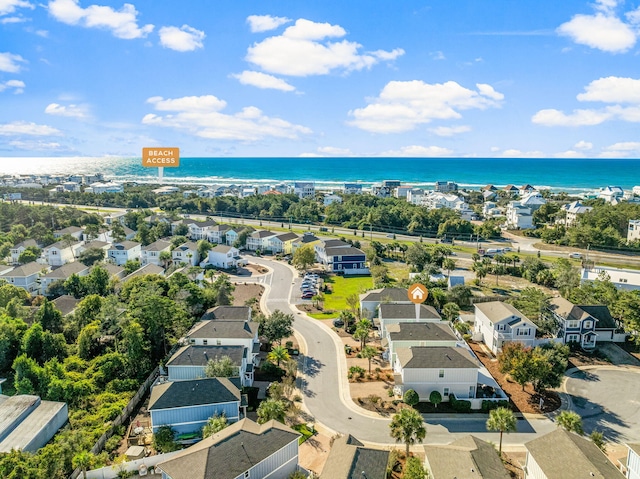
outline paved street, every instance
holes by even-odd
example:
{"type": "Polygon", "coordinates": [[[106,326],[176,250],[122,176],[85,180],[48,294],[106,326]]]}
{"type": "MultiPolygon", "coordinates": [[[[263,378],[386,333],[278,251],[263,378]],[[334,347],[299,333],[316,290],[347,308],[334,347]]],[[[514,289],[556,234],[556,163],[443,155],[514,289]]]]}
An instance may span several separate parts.
{"type": "MultiPolygon", "coordinates": [[[[350,398],[346,376],[346,361],[343,354],[338,355],[338,350],[341,346],[339,339],[323,324],[304,315],[295,308],[290,306],[290,299],[294,291],[294,274],[290,267],[283,263],[262,258],[252,258],[250,261],[269,267],[273,272],[255,280],[267,286],[266,305],[269,311],[279,310],[293,313],[295,318],[294,328],[307,345],[300,348],[307,353],[301,358],[301,367],[304,373],[303,380],[304,404],[314,417],[326,427],[336,432],[350,433],[362,440],[371,443],[387,444],[395,442],[388,434],[389,420],[371,416],[354,405],[350,398]]],[[[424,443],[437,444],[448,443],[463,435],[471,433],[483,439],[497,442],[498,433],[487,433],[485,425],[487,416],[465,415],[461,417],[437,417],[430,415],[427,419],[427,437],[424,443]]],[[[555,425],[546,418],[518,420],[518,432],[505,435],[504,445],[518,445],[554,429],[555,425]]]]}

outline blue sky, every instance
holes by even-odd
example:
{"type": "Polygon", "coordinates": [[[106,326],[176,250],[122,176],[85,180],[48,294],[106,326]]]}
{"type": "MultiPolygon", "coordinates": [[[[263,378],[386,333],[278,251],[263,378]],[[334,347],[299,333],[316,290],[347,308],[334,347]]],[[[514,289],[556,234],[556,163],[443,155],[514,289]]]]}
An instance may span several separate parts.
{"type": "Polygon", "coordinates": [[[330,1],[147,0],[94,2],[87,0],[0,0],[0,157],[37,156],[139,156],[144,146],[179,146],[182,156],[347,156],[640,158],[640,68],[639,63],[640,1],[600,0],[546,0],[330,1]]]}

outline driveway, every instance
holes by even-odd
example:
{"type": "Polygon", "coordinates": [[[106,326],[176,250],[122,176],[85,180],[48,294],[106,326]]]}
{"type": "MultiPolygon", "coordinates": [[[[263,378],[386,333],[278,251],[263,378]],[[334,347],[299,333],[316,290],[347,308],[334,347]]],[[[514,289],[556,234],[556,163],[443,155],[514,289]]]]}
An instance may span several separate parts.
{"type": "Polygon", "coordinates": [[[571,402],[570,407],[583,418],[583,426],[587,434],[594,430],[602,431],[608,441],[617,442],[640,442],[640,395],[638,387],[640,380],[640,368],[603,367],[592,367],[571,373],[566,380],[564,386],[571,402]]]}

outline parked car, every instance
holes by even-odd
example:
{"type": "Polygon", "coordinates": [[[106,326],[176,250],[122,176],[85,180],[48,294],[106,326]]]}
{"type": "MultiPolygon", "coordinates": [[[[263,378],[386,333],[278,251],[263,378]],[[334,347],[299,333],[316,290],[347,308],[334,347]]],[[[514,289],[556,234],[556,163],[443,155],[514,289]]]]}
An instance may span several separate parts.
{"type": "Polygon", "coordinates": [[[339,318],[335,318],[333,321],[333,326],[336,327],[343,327],[344,325],[344,321],[339,318]]]}
{"type": "Polygon", "coordinates": [[[306,292],[301,295],[302,299],[310,299],[314,297],[315,295],[315,293],[313,292],[306,292]]]}

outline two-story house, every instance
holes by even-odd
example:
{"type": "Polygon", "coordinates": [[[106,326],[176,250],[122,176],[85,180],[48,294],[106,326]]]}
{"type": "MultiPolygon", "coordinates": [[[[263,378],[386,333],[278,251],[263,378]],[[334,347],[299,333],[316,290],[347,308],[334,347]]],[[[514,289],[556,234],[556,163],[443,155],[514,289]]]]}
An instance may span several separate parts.
{"type": "Polygon", "coordinates": [[[22,253],[29,247],[34,247],[38,248],[38,245],[36,241],[32,239],[28,239],[21,242],[12,247],[10,251],[11,259],[11,263],[15,265],[19,264],[19,258],[22,253]]]}
{"type": "Polygon", "coordinates": [[[80,262],[70,262],[40,277],[41,294],[45,295],[50,284],[56,281],[66,281],[71,275],[75,274],[81,277],[89,274],[90,268],[82,263],[80,262]]]}
{"type": "Polygon", "coordinates": [[[398,349],[402,348],[419,347],[453,347],[462,342],[456,335],[448,322],[433,322],[414,322],[413,323],[403,322],[387,325],[385,337],[382,340],[382,346],[386,348],[385,354],[391,364],[395,363],[398,349]]]}
{"type": "Polygon", "coordinates": [[[292,254],[292,244],[299,236],[294,233],[291,232],[287,233],[280,234],[270,238],[269,241],[270,250],[275,254],[279,253],[288,254],[292,254]]]}
{"type": "Polygon", "coordinates": [[[151,390],[148,408],[151,418],[152,432],[156,433],[161,426],[171,426],[177,434],[199,432],[206,423],[210,417],[224,415],[229,423],[237,422],[240,418],[242,396],[240,390],[241,386],[239,378],[205,378],[172,382],[166,381],[155,384],[151,390]]]}
{"type": "Polygon", "coordinates": [[[130,260],[140,260],[141,256],[141,243],[130,241],[122,241],[111,245],[107,252],[107,256],[109,261],[117,265],[121,266],[130,260]]]}
{"type": "Polygon", "coordinates": [[[45,247],[42,254],[46,263],[52,267],[61,266],[69,262],[75,261],[75,260],[78,255],[78,250],[81,246],[81,243],[74,243],[70,244],[69,241],[62,240],[45,247]]]}
{"type": "Polygon", "coordinates": [[[537,328],[535,324],[527,318],[513,306],[507,303],[496,301],[480,303],[474,304],[475,312],[474,340],[483,341],[494,354],[498,353],[504,343],[509,342],[519,342],[527,346],[535,346],[535,340],[537,328]]]}
{"type": "Polygon", "coordinates": [[[294,194],[298,196],[300,199],[311,198],[315,197],[315,182],[310,182],[299,181],[294,183],[294,194]]]}
{"type": "Polygon", "coordinates": [[[420,304],[418,308],[413,303],[381,303],[378,309],[378,317],[375,323],[379,323],[381,338],[386,336],[389,325],[401,323],[412,323],[439,322],[442,318],[432,306],[420,304]]]}
{"type": "Polygon", "coordinates": [[[189,241],[178,246],[172,250],[172,260],[174,264],[178,264],[185,263],[191,266],[195,266],[199,264],[200,260],[200,256],[198,250],[198,244],[192,241],[189,241]]]}
{"type": "Polygon", "coordinates": [[[218,268],[227,269],[237,267],[240,258],[238,249],[232,246],[222,245],[220,244],[209,250],[207,259],[202,266],[212,265],[218,268]]]}
{"type": "Polygon", "coordinates": [[[510,479],[511,477],[495,450],[495,445],[470,435],[462,437],[447,445],[424,445],[425,465],[431,479],[450,479],[454,478],[485,479],[510,479]]]}
{"type": "Polygon", "coordinates": [[[213,220],[207,220],[201,221],[190,219],[184,219],[172,223],[171,228],[172,234],[174,234],[179,225],[185,225],[188,229],[188,233],[187,235],[190,239],[195,241],[202,240],[207,238],[211,228],[218,224],[213,220]]]}
{"type": "Polygon", "coordinates": [[[242,419],[219,432],[180,452],[156,466],[156,473],[161,473],[161,479],[192,479],[196,477],[204,479],[214,478],[219,479],[286,479],[298,470],[298,443],[300,434],[281,423],[272,420],[260,425],[248,419],[242,419]],[[193,474],[198,470],[198,476],[193,474]]]}
{"type": "Polygon", "coordinates": [[[226,234],[232,229],[230,225],[224,224],[219,224],[209,228],[208,233],[207,239],[210,243],[217,244],[226,244],[226,234]]]}
{"type": "Polygon", "coordinates": [[[379,288],[360,294],[360,314],[362,318],[372,319],[377,316],[378,309],[381,303],[397,303],[412,304],[408,297],[407,289],[401,288],[379,288]]]}
{"type": "Polygon", "coordinates": [[[31,294],[36,294],[40,291],[39,279],[40,273],[44,271],[48,272],[50,268],[48,266],[40,264],[34,261],[4,272],[0,277],[2,279],[13,285],[24,289],[31,294]]]}
{"type": "Polygon", "coordinates": [[[315,245],[314,249],[316,254],[317,261],[323,266],[326,271],[332,272],[337,274],[352,275],[366,275],[370,273],[366,263],[366,256],[363,251],[348,244],[340,240],[325,240],[315,245]]]}
{"type": "Polygon", "coordinates": [[[270,231],[264,230],[259,230],[253,232],[247,236],[246,243],[246,248],[251,251],[271,251],[270,247],[270,243],[271,239],[275,237],[277,234],[270,231]]]}
{"type": "Polygon", "coordinates": [[[556,336],[565,344],[575,343],[580,345],[584,350],[594,350],[597,340],[596,327],[597,319],[590,314],[581,306],[574,305],[573,303],[561,297],[555,297],[550,300],[545,312],[546,316],[554,321],[557,326],[557,332],[556,336]]]}
{"type": "Polygon", "coordinates": [[[225,356],[229,357],[237,369],[237,374],[233,375],[240,377],[243,386],[251,386],[253,383],[253,365],[248,359],[249,353],[246,347],[237,345],[236,346],[212,345],[203,346],[189,345],[177,350],[167,363],[168,377],[169,381],[175,381],[205,378],[205,369],[209,361],[216,361],[225,356]]]}
{"type": "Polygon", "coordinates": [[[160,239],[150,244],[145,246],[141,246],[141,265],[154,264],[158,266],[162,265],[163,262],[161,261],[160,257],[163,252],[170,253],[171,246],[171,242],[164,240],[160,239]]]}
{"type": "Polygon", "coordinates": [[[70,226],[63,229],[55,231],[53,234],[54,238],[58,239],[66,235],[68,235],[72,237],[78,241],[82,240],[83,238],[84,229],[80,227],[74,226],[70,226]]]}

